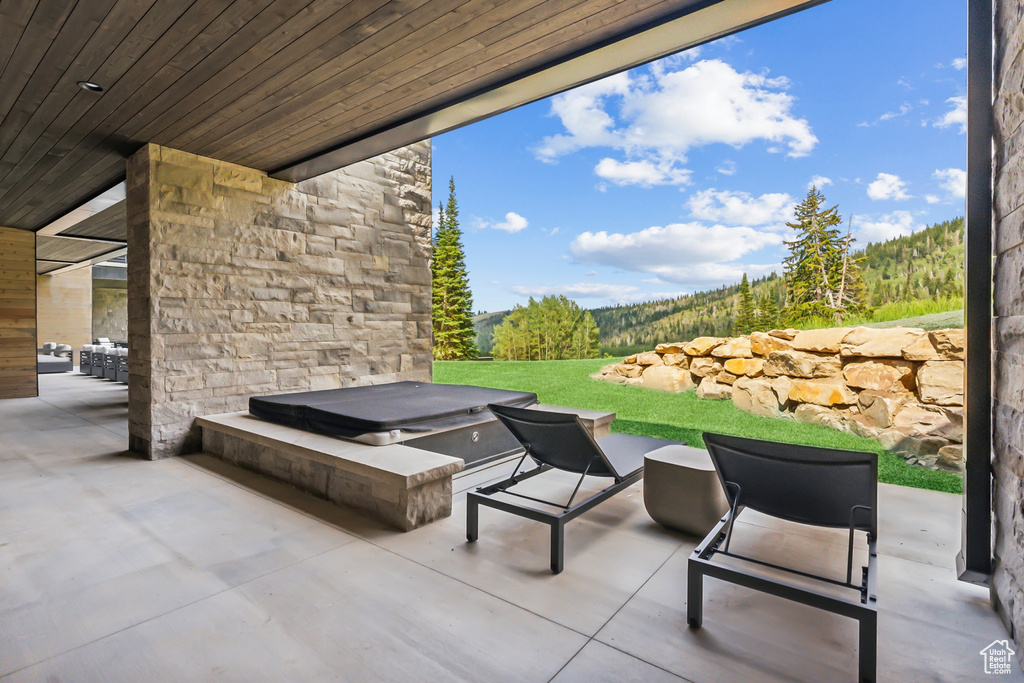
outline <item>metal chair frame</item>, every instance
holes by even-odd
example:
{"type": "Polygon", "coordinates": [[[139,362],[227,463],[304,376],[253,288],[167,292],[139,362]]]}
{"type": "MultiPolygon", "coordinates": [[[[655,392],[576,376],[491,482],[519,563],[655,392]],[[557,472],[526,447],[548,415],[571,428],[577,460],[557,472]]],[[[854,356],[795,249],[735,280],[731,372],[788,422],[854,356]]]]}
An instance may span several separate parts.
{"type": "Polygon", "coordinates": [[[688,560],[687,575],[687,623],[694,629],[701,629],[703,617],[703,581],[706,576],[749,588],[857,620],[859,625],[858,681],[875,682],[877,661],[877,527],[876,508],[859,504],[850,509],[846,580],[841,581],[735,553],[729,550],[735,520],[744,509],[741,486],[723,478],[723,485],[732,500],[730,509],[695,549],[688,560]],[[781,581],[740,567],[729,567],[712,562],[716,554],[855,591],[856,598],[831,594],[781,581]],[[855,532],[858,528],[857,518],[865,513],[871,517],[867,532],[868,563],[862,569],[859,583],[852,582],[855,532]]]}

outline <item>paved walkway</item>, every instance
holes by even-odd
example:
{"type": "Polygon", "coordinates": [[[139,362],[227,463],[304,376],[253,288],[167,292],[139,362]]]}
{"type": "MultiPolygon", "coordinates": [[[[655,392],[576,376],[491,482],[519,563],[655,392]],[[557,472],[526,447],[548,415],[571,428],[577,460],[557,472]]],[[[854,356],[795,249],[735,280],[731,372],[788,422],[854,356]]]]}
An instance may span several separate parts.
{"type": "MultiPolygon", "coordinates": [[[[549,574],[547,527],[482,508],[480,541],[470,546],[464,539],[465,496],[458,496],[452,518],[410,533],[396,533],[350,512],[202,455],[147,462],[126,454],[126,388],[77,374],[42,376],[40,398],[0,401],[0,677],[5,681],[308,681],[855,681],[856,626],[852,621],[711,580],[706,581],[704,629],[695,633],[685,626],[685,564],[696,539],[664,531],[645,515],[639,484],[568,526],[565,573],[549,574]]],[[[956,681],[985,679],[980,649],[1007,635],[987,602],[987,591],[955,581],[953,558],[958,546],[960,499],[955,496],[882,485],[880,492],[879,681],[956,681]]],[[[842,572],[846,561],[843,532],[780,534],[783,525],[752,517],[736,529],[736,546],[771,548],[796,565],[842,572]]],[[[500,470],[460,479],[462,490],[500,470]]],[[[538,489],[570,487],[566,480],[537,482],[538,489]]]]}

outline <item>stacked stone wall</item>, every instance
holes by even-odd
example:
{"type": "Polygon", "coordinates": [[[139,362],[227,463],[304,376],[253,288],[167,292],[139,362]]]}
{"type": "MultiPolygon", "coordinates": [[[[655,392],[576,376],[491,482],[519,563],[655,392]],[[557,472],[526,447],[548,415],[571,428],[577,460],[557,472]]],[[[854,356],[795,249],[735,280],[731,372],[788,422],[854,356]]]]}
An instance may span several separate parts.
{"type": "Polygon", "coordinates": [[[129,423],[131,449],[156,458],[200,448],[200,438],[193,417],[246,409],[249,396],[402,380],[431,380],[430,213],[430,143],[421,143],[297,184],[271,179],[263,172],[150,144],[131,158],[128,165],[128,328],[130,344],[129,423]]]}
{"type": "Polygon", "coordinates": [[[622,363],[606,366],[594,378],[669,392],[681,392],[695,387],[698,398],[732,401],[740,410],[767,417],[790,418],[807,423],[818,424],[878,440],[883,446],[904,456],[911,464],[962,472],[963,462],[962,436],[963,414],[964,334],[962,329],[927,331],[915,328],[878,329],[859,327],[810,330],[776,330],[730,338],[702,337],[686,342],[659,344],[655,350],[630,356],[622,363]]]}
{"type": "Polygon", "coordinates": [[[993,527],[994,531],[992,593],[997,609],[1015,640],[1018,653],[1024,648],[1024,479],[1024,292],[1022,276],[1024,269],[1024,99],[1024,5],[1018,0],[996,0],[995,9],[994,189],[993,206],[994,233],[993,408],[993,527]]]}

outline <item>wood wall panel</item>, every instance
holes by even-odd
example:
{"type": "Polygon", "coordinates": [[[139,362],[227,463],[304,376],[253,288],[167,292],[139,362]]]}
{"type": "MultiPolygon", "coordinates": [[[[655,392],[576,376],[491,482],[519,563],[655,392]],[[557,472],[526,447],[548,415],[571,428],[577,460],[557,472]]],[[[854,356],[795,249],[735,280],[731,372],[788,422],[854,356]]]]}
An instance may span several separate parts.
{"type": "Polygon", "coordinates": [[[33,397],[38,395],[36,364],[36,328],[35,235],[21,230],[0,227],[0,399],[10,398],[33,397]]]}
{"type": "Polygon", "coordinates": [[[82,345],[90,344],[92,340],[92,268],[87,267],[56,275],[37,275],[37,347],[41,348],[44,343],[50,342],[70,344],[76,352],[75,363],[78,361],[77,352],[82,345]]]}

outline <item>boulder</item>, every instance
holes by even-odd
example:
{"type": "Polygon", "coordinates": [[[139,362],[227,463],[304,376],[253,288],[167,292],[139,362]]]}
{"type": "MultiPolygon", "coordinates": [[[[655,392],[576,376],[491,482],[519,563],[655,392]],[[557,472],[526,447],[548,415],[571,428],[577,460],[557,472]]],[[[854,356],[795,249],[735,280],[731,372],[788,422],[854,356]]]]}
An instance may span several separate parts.
{"type": "Polygon", "coordinates": [[[807,424],[815,424],[842,431],[848,430],[841,414],[831,408],[810,404],[800,404],[794,412],[794,418],[799,422],[807,424]]]}
{"type": "Polygon", "coordinates": [[[908,403],[896,414],[893,420],[893,427],[905,434],[912,436],[941,436],[953,427],[952,423],[949,417],[941,407],[925,405],[917,403],[908,403]]]}
{"type": "Polygon", "coordinates": [[[696,393],[698,398],[714,400],[720,400],[731,399],[733,390],[731,386],[724,384],[720,384],[710,377],[704,377],[701,381],[697,388],[696,393]]]}
{"type": "Polygon", "coordinates": [[[767,332],[770,336],[789,341],[793,340],[800,331],[790,328],[782,330],[777,329],[767,332]]]}
{"type": "Polygon", "coordinates": [[[958,444],[953,444],[941,447],[937,453],[936,464],[938,468],[957,473],[963,474],[964,470],[964,450],[962,445],[958,444]]]}
{"type": "Polygon", "coordinates": [[[663,363],[662,357],[658,354],[654,352],[646,352],[637,354],[635,363],[642,366],[653,366],[662,365],[663,363]]]}
{"type": "Polygon", "coordinates": [[[928,336],[936,350],[941,354],[943,358],[951,360],[965,360],[965,330],[962,328],[951,328],[953,329],[936,330],[929,332],[928,336]]]}
{"type": "Polygon", "coordinates": [[[639,378],[643,372],[643,368],[639,365],[627,363],[623,363],[616,366],[615,369],[616,373],[627,378],[639,378]]]}
{"type": "Polygon", "coordinates": [[[731,358],[725,361],[724,366],[726,371],[735,375],[741,375],[751,377],[756,377],[763,374],[763,370],[764,360],[760,358],[731,358]]]}
{"type": "Polygon", "coordinates": [[[693,387],[693,380],[687,370],[672,366],[663,365],[649,366],[643,372],[641,386],[645,388],[672,393],[678,393],[693,387]]]}
{"type": "Polygon", "coordinates": [[[822,353],[839,353],[843,339],[851,332],[852,328],[844,327],[840,328],[831,328],[799,331],[791,342],[794,349],[805,351],[810,351],[822,353]]]}
{"type": "Polygon", "coordinates": [[[715,337],[698,337],[683,346],[683,352],[690,356],[708,356],[714,348],[722,344],[727,339],[715,337]]]}
{"type": "Polygon", "coordinates": [[[656,345],[655,352],[661,354],[682,354],[686,342],[677,342],[675,343],[664,343],[656,345]]]}
{"type": "Polygon", "coordinates": [[[913,365],[910,361],[890,359],[877,359],[848,363],[843,370],[843,376],[851,387],[881,391],[894,391],[909,390],[914,386],[913,365]]]}
{"type": "Polygon", "coordinates": [[[613,382],[613,383],[624,384],[628,378],[614,373],[608,374],[596,373],[590,376],[591,379],[613,382]]]}
{"type": "Polygon", "coordinates": [[[848,415],[844,417],[847,428],[850,432],[861,437],[875,439],[881,433],[881,429],[875,427],[868,423],[863,415],[848,415]]]}
{"type": "Polygon", "coordinates": [[[622,384],[625,386],[642,386],[642,377],[636,377],[634,378],[625,378],[622,384]]]}
{"type": "Polygon", "coordinates": [[[805,378],[829,377],[838,374],[841,370],[841,362],[839,356],[819,354],[794,350],[772,351],[763,367],[764,374],[770,376],[787,376],[805,378]]]}
{"type": "Polygon", "coordinates": [[[720,358],[752,358],[751,342],[748,337],[737,337],[726,341],[726,342],[712,349],[711,355],[720,358]]]}
{"type": "Polygon", "coordinates": [[[715,375],[713,379],[717,382],[728,385],[733,385],[738,378],[739,377],[726,371],[722,371],[715,375]]]}
{"type": "Polygon", "coordinates": [[[895,416],[903,407],[912,396],[902,392],[886,392],[871,390],[861,391],[858,397],[861,415],[871,426],[881,429],[891,428],[895,416]]]}
{"type": "Polygon", "coordinates": [[[722,364],[710,357],[692,357],[690,361],[689,369],[691,373],[699,377],[706,377],[716,375],[723,370],[722,364]]]}
{"type": "Polygon", "coordinates": [[[862,327],[856,327],[851,330],[843,340],[840,351],[842,356],[884,357],[897,358],[903,358],[903,349],[913,344],[925,333],[923,329],[917,328],[899,328],[877,329],[862,327]]]}
{"type": "Polygon", "coordinates": [[[941,360],[944,358],[935,347],[929,334],[919,336],[914,342],[903,349],[903,358],[909,361],[918,361],[941,360]]]}
{"type": "Polygon", "coordinates": [[[840,377],[820,380],[794,380],[791,385],[789,393],[789,400],[800,403],[810,403],[823,406],[844,405],[851,405],[857,402],[857,395],[845,383],[840,377]]]}
{"type": "Polygon", "coordinates": [[[753,332],[750,334],[751,350],[754,355],[765,357],[772,351],[783,350],[788,350],[793,348],[791,343],[784,339],[761,332],[753,332]]]}
{"type": "Polygon", "coordinates": [[[632,354],[634,355],[627,356],[624,360],[623,362],[627,364],[635,364],[637,359],[637,354],[632,354]]]}
{"type": "Polygon", "coordinates": [[[880,433],[877,440],[882,447],[889,451],[904,453],[917,458],[934,460],[940,449],[949,444],[944,439],[926,436],[920,437],[908,435],[894,429],[889,429],[880,433]]]}
{"type": "Polygon", "coordinates": [[[756,415],[768,417],[780,417],[780,405],[768,379],[760,378],[740,377],[734,384],[732,388],[732,400],[735,406],[741,410],[756,415]]]}
{"type": "Polygon", "coordinates": [[[918,395],[922,402],[939,405],[963,406],[964,376],[964,361],[952,360],[954,361],[928,361],[923,363],[917,374],[917,385],[918,395]]]}
{"type": "Polygon", "coordinates": [[[689,367],[690,357],[682,353],[667,353],[661,356],[664,364],[683,368],[685,369],[689,367]]]}
{"type": "Polygon", "coordinates": [[[780,376],[771,380],[771,386],[776,395],[780,405],[785,405],[789,400],[789,392],[793,381],[791,378],[784,376],[780,376]]]}

